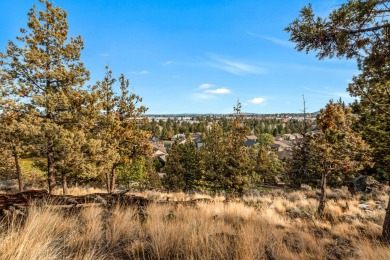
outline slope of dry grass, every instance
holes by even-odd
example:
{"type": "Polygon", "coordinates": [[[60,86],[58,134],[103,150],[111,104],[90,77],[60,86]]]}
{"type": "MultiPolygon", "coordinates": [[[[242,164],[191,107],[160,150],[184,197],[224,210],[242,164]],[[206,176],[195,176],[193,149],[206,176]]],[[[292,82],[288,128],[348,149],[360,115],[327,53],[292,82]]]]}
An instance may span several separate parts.
{"type": "MultiPolygon", "coordinates": [[[[211,198],[205,195],[193,195],[191,198],[209,198],[210,202],[200,202],[194,207],[190,207],[156,202],[171,200],[185,200],[190,198],[182,193],[172,194],[163,194],[155,192],[149,192],[138,194],[157,201],[142,210],[132,207],[124,208],[116,207],[109,210],[98,207],[86,207],[78,211],[70,212],[46,206],[33,206],[24,218],[12,218],[2,220],[0,227],[0,259],[390,259],[390,248],[381,245],[378,241],[385,212],[386,198],[384,193],[365,199],[364,204],[361,196],[355,197],[342,196],[342,190],[329,191],[334,198],[328,202],[325,216],[322,220],[315,217],[317,204],[315,191],[285,193],[277,191],[254,197],[249,196],[240,201],[224,203],[222,197],[211,198]]],[[[76,190],[72,193],[81,194],[82,190],[76,190]]]]}

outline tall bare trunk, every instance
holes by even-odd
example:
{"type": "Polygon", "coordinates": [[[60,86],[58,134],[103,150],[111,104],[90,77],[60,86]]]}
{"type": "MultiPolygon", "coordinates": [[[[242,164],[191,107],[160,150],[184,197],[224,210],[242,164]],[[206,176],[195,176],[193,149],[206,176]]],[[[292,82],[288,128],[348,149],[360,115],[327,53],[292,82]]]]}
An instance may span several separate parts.
{"type": "Polygon", "coordinates": [[[110,179],[110,175],[108,171],[107,170],[105,174],[106,180],[106,184],[107,192],[110,193],[111,193],[111,188],[110,179]]]}
{"type": "Polygon", "coordinates": [[[113,165],[111,172],[111,176],[109,177],[111,177],[110,186],[110,193],[116,192],[115,191],[115,179],[116,165],[113,165]]]}
{"type": "Polygon", "coordinates": [[[52,194],[56,186],[56,179],[54,167],[54,163],[53,152],[51,147],[48,148],[47,157],[48,176],[48,184],[49,194],[52,194]]]}
{"type": "Polygon", "coordinates": [[[64,173],[62,173],[62,183],[63,195],[67,195],[68,193],[67,178],[66,174],[64,173]]]}
{"type": "MultiPolygon", "coordinates": [[[[390,196],[389,194],[389,199],[384,222],[383,226],[382,237],[381,237],[383,242],[387,244],[390,244],[390,196]]],[[[389,184],[390,187],[390,162],[387,166],[387,172],[389,184]]]]}
{"type": "Polygon", "coordinates": [[[18,181],[18,183],[19,191],[23,191],[23,185],[21,169],[20,167],[18,154],[16,150],[16,147],[14,147],[13,156],[14,154],[15,167],[17,175],[18,181]]]}
{"type": "Polygon", "coordinates": [[[323,172],[325,173],[322,173],[321,184],[321,194],[319,204],[319,206],[317,210],[318,215],[322,215],[323,211],[324,212],[326,201],[326,191],[327,173],[323,172]]]}

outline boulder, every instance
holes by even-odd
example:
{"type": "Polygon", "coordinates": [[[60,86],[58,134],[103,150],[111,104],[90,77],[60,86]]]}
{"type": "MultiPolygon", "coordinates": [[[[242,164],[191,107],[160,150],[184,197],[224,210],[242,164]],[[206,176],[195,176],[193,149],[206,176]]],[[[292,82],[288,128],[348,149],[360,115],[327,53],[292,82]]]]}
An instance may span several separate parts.
{"type": "Polygon", "coordinates": [[[379,182],[375,180],[372,176],[365,175],[357,177],[354,181],[354,191],[357,192],[370,192],[378,188],[379,186],[379,182]]]}

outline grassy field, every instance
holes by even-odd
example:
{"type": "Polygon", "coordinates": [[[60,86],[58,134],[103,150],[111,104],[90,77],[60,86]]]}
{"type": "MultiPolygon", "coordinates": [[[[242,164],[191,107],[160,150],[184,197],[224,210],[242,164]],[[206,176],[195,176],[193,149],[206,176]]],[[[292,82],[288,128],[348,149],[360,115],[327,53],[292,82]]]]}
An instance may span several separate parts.
{"type": "MultiPolygon", "coordinates": [[[[98,207],[86,207],[79,212],[70,214],[52,207],[32,207],[24,219],[18,218],[2,219],[0,226],[0,259],[390,259],[390,248],[380,244],[379,238],[384,217],[387,197],[386,191],[379,192],[371,196],[358,195],[353,197],[344,189],[328,191],[330,197],[324,218],[319,219],[315,215],[318,191],[313,190],[289,192],[278,191],[266,192],[261,196],[247,197],[241,200],[225,202],[223,197],[209,197],[205,195],[194,195],[189,197],[181,193],[171,194],[148,192],[136,194],[157,201],[141,211],[134,207],[122,208],[118,207],[108,210],[98,207]],[[198,203],[194,208],[160,202],[165,201],[181,201],[190,199],[206,197],[207,201],[198,203]]],[[[94,190],[72,189],[72,194],[77,195],[98,191],[94,190]]]]}

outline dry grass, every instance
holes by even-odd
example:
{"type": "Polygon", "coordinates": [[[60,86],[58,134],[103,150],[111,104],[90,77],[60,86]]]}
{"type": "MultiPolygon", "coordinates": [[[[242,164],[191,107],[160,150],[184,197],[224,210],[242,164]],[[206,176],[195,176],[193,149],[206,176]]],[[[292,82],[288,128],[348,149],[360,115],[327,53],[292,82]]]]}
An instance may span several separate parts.
{"type": "MultiPolygon", "coordinates": [[[[223,197],[212,198],[206,195],[165,194],[154,192],[146,192],[138,194],[156,201],[144,209],[115,207],[109,210],[98,207],[86,207],[76,212],[68,212],[45,206],[31,208],[24,218],[3,219],[0,226],[0,259],[328,259],[390,259],[390,249],[378,243],[384,216],[384,207],[378,209],[377,204],[387,202],[371,199],[364,202],[373,210],[367,211],[359,207],[360,199],[344,196],[340,199],[328,202],[325,217],[320,219],[315,216],[317,201],[304,192],[270,192],[258,197],[246,197],[241,201],[225,203],[223,197]],[[206,198],[210,202],[198,202],[195,207],[162,203],[158,201],[183,201],[195,198],[206,198]]],[[[70,193],[76,195],[84,194],[84,189],[73,189],[70,193]]]]}

